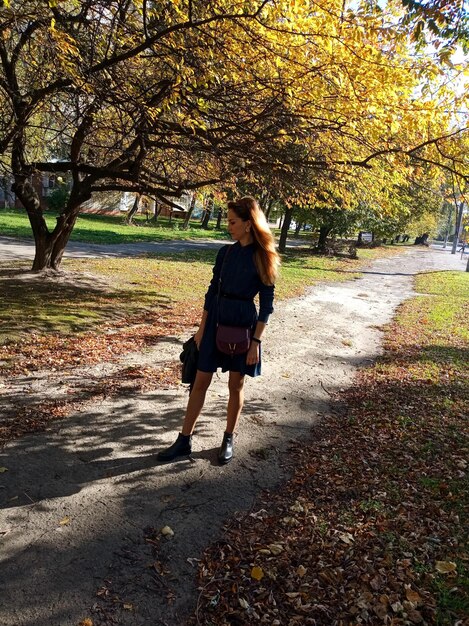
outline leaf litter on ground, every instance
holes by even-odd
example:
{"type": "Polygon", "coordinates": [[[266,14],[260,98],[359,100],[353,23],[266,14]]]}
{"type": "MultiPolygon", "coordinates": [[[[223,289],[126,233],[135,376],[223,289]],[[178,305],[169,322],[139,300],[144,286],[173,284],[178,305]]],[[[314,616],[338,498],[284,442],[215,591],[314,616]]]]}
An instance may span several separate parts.
{"type": "MultiPolygon", "coordinates": [[[[228,522],[222,540],[208,548],[199,568],[200,593],[197,608],[189,623],[200,625],[255,624],[347,626],[368,624],[465,626],[469,625],[468,476],[467,471],[469,386],[467,320],[469,297],[464,291],[464,275],[459,274],[458,297],[445,302],[452,310],[451,323],[442,326],[438,318],[427,315],[439,307],[438,296],[413,299],[401,305],[396,320],[386,328],[385,354],[373,366],[359,371],[354,386],[332,398],[332,411],[313,427],[310,444],[293,443],[288,462],[293,477],[280,489],[263,494],[256,506],[263,514],[238,516],[228,522]],[[429,323],[415,325],[415,319],[424,316],[429,323]],[[210,602],[216,593],[217,603],[210,602]]],[[[438,281],[444,285],[445,273],[433,274],[431,283],[438,295],[438,281]]]]}
{"type": "MultiPolygon", "coordinates": [[[[67,272],[40,274],[28,272],[24,261],[6,266],[0,263],[0,282],[5,291],[4,305],[0,313],[0,324],[10,332],[0,335],[0,372],[3,388],[13,379],[21,386],[26,378],[45,375],[54,384],[98,364],[117,363],[130,353],[136,353],[157,345],[165,336],[180,336],[194,328],[199,318],[215,252],[203,251],[163,257],[146,256],[122,259],[66,259],[67,272]]],[[[73,387],[68,398],[56,397],[33,401],[24,393],[21,400],[0,415],[0,444],[30,432],[42,430],[51,423],[85,407],[101,398],[177,385],[180,367],[178,361],[168,366],[172,373],[156,372],[154,368],[121,368],[117,376],[100,379],[106,387],[100,390],[100,380],[89,370],[80,389],[73,387]]],[[[305,286],[325,280],[346,280],[366,262],[370,253],[374,257],[393,254],[398,250],[377,249],[364,252],[363,260],[311,257],[310,253],[284,257],[285,265],[277,292],[280,298],[291,297],[304,291],[305,286]]]]}

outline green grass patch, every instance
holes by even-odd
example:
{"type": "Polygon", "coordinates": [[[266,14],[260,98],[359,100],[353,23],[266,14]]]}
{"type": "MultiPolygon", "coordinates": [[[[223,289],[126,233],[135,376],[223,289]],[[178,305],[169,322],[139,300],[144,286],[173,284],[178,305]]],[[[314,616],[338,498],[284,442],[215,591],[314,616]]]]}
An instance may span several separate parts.
{"type": "Polygon", "coordinates": [[[195,307],[200,308],[211,273],[212,254],[207,253],[206,258],[199,254],[194,257],[178,255],[173,258],[147,258],[65,259],[63,263],[64,274],[58,277],[48,277],[20,271],[27,268],[24,262],[14,264],[13,269],[6,269],[5,264],[0,272],[0,287],[3,295],[0,307],[0,344],[19,340],[26,332],[41,334],[55,333],[69,335],[96,329],[98,333],[102,324],[152,313],[170,311],[183,302],[186,308],[195,307]]]}
{"type": "Polygon", "coordinates": [[[432,592],[437,606],[434,623],[448,626],[467,613],[469,605],[469,586],[464,554],[459,548],[468,544],[469,489],[467,471],[467,455],[469,447],[467,423],[469,400],[469,273],[446,271],[422,274],[416,278],[416,289],[425,295],[418,296],[401,305],[398,315],[387,331],[387,354],[365,377],[364,383],[372,387],[374,382],[380,381],[373,394],[374,418],[376,422],[394,431],[393,439],[400,441],[400,455],[412,460],[401,480],[395,475],[401,486],[401,499],[409,498],[410,490],[416,488],[414,534],[422,539],[412,542],[418,558],[415,569],[421,576],[420,584],[432,592]],[[457,570],[451,575],[439,575],[435,570],[435,561],[458,562],[457,570]],[[435,519],[432,535],[436,542],[426,543],[426,531],[420,519],[435,519]],[[438,517],[437,511],[444,511],[443,516],[447,523],[438,517]]]}
{"type": "Polygon", "coordinates": [[[469,615],[469,570],[466,563],[461,560],[457,562],[457,577],[449,580],[444,576],[435,576],[431,586],[433,592],[436,598],[437,608],[435,623],[438,626],[452,626],[458,623],[454,618],[457,616],[463,617],[469,615]]]}
{"type": "Polygon", "coordinates": [[[416,280],[416,289],[421,293],[436,295],[443,297],[469,299],[469,273],[454,271],[446,271],[444,272],[431,272],[420,274],[416,280]]]}
{"type": "MultiPolygon", "coordinates": [[[[3,296],[0,305],[0,344],[19,340],[26,332],[72,334],[96,329],[98,333],[102,324],[158,310],[174,310],[180,305],[201,311],[205,292],[212,276],[212,268],[216,255],[216,250],[203,250],[167,255],[117,258],[77,259],[65,258],[62,264],[64,275],[56,278],[27,273],[30,264],[24,261],[0,265],[0,286],[3,296]]],[[[296,250],[283,256],[281,271],[276,287],[276,297],[281,300],[302,294],[307,287],[326,281],[345,281],[357,275],[362,262],[348,259],[312,256],[296,250]]]]}
{"type": "MultiPolygon", "coordinates": [[[[88,214],[79,215],[70,239],[77,242],[103,244],[115,244],[177,240],[200,239],[228,239],[229,237],[225,229],[216,231],[213,224],[209,225],[209,229],[202,229],[198,221],[191,221],[187,230],[182,230],[182,221],[173,219],[171,225],[168,218],[159,218],[157,222],[147,222],[144,217],[137,217],[132,225],[124,225],[124,216],[88,214]]],[[[28,218],[24,211],[11,209],[0,209],[0,235],[32,239],[32,233],[28,218]]],[[[48,228],[51,230],[55,227],[57,214],[47,211],[44,215],[48,228]]]]}
{"type": "Polygon", "coordinates": [[[312,256],[306,252],[292,251],[283,255],[280,275],[276,285],[276,295],[281,299],[295,296],[304,293],[305,288],[323,282],[339,282],[348,280],[359,275],[359,268],[364,264],[360,261],[343,258],[312,256]]]}

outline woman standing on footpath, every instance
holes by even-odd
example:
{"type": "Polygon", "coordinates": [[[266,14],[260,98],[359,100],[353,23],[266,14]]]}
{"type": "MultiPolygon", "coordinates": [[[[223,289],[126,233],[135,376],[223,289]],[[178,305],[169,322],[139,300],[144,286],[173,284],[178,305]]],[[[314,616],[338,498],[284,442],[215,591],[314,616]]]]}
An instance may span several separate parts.
{"type": "Polygon", "coordinates": [[[261,339],[269,317],[273,310],[274,287],[279,261],[273,238],[265,217],[254,198],[244,197],[228,204],[228,230],[235,243],[226,245],[219,250],[213,270],[213,277],[205,297],[204,309],[199,327],[194,337],[199,353],[196,378],[189,399],[182,430],[174,444],[157,455],[159,461],[172,461],[177,457],[192,454],[192,433],[205,401],[206,393],[211,383],[214,372],[220,367],[223,372],[229,371],[229,396],[226,429],[218,456],[219,464],[227,464],[233,458],[233,437],[244,402],[244,384],[245,374],[254,377],[261,374],[261,339]],[[231,355],[223,353],[217,348],[216,339],[218,323],[229,326],[250,328],[250,347],[246,353],[231,355]],[[253,299],[259,293],[259,312],[257,312],[253,299]]]}

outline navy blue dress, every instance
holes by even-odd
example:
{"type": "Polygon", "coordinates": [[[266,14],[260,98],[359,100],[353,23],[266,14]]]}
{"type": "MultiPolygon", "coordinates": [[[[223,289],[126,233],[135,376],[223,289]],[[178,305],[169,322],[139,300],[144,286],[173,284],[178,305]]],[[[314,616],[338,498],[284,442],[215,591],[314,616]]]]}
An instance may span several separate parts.
{"type": "Polygon", "coordinates": [[[204,308],[208,313],[203,337],[200,343],[198,369],[204,372],[215,372],[219,367],[224,372],[229,370],[254,377],[261,374],[261,355],[258,364],[246,365],[246,354],[231,356],[220,352],[216,346],[216,331],[217,323],[242,327],[251,327],[253,333],[258,320],[266,324],[273,309],[274,286],[267,286],[262,283],[254,261],[255,244],[242,246],[237,242],[222,247],[218,252],[213,271],[213,276],[205,298],[204,308]],[[221,269],[222,271],[221,295],[219,305],[217,296],[221,269]],[[259,294],[259,313],[253,299],[259,294]],[[226,262],[222,263],[227,253],[226,262]]]}

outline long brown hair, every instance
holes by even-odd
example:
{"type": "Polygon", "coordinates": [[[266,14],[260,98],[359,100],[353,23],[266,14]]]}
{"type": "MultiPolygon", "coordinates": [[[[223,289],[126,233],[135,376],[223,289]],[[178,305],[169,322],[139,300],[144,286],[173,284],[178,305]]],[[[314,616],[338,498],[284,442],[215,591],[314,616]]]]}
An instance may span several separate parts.
{"type": "Polygon", "coordinates": [[[234,211],[236,215],[244,221],[251,220],[251,232],[255,246],[255,263],[261,279],[264,284],[269,285],[273,285],[277,276],[280,258],[275,248],[274,238],[267,223],[265,215],[254,198],[249,196],[245,196],[235,201],[230,201],[227,205],[230,210],[234,211]]]}

